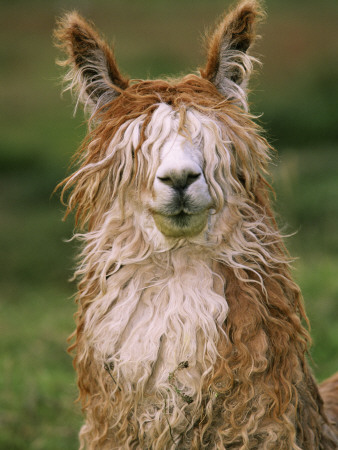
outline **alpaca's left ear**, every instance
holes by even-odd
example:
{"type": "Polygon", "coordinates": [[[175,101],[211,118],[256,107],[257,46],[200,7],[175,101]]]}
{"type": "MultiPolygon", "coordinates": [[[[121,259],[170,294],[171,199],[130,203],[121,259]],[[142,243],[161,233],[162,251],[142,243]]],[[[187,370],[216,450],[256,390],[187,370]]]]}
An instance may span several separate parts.
{"type": "Polygon", "coordinates": [[[257,1],[253,0],[243,0],[236,8],[226,15],[208,41],[208,48],[207,63],[205,68],[200,70],[202,77],[212,82],[221,94],[228,98],[237,98],[240,100],[245,93],[247,83],[252,70],[252,62],[253,58],[248,55],[247,51],[254,41],[256,37],[255,27],[257,20],[263,16],[262,11],[257,1]]]}
{"type": "Polygon", "coordinates": [[[128,80],[123,77],[118,68],[112,51],[107,44],[103,41],[95,30],[76,12],[72,12],[67,14],[59,20],[57,29],[55,31],[56,45],[64,50],[68,56],[68,59],[58,64],[71,68],[65,77],[65,81],[69,83],[66,89],[75,90],[78,96],[78,100],[82,102],[93,111],[105,105],[118,96],[120,92],[128,86],[128,80]]]}

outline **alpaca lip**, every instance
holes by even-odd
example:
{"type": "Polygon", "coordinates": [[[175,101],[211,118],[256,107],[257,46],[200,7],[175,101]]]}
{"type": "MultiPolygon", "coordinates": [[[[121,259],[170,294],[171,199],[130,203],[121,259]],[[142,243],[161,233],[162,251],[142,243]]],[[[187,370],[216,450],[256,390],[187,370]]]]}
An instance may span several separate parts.
{"type": "Polygon", "coordinates": [[[185,206],[183,205],[178,207],[173,206],[169,206],[156,209],[152,209],[150,210],[152,214],[156,214],[172,219],[178,218],[180,219],[186,217],[198,216],[206,213],[210,207],[210,204],[203,208],[201,207],[185,206]]]}
{"type": "Polygon", "coordinates": [[[153,218],[157,227],[164,235],[174,237],[178,237],[193,236],[198,234],[206,227],[208,214],[206,209],[198,213],[186,212],[182,209],[179,213],[173,214],[164,214],[160,212],[156,211],[152,211],[153,218]]]}
{"type": "Polygon", "coordinates": [[[183,224],[183,221],[187,222],[195,216],[198,216],[204,213],[206,211],[196,212],[192,212],[184,208],[178,212],[173,213],[167,212],[157,211],[155,210],[151,211],[152,215],[161,217],[164,219],[170,220],[176,222],[182,222],[183,224]]]}
{"type": "Polygon", "coordinates": [[[165,216],[174,219],[181,219],[185,217],[194,216],[192,215],[196,215],[199,213],[194,213],[189,211],[183,210],[180,211],[180,212],[173,214],[162,214],[165,216]]]}
{"type": "Polygon", "coordinates": [[[206,211],[206,210],[199,211],[195,212],[196,211],[193,212],[185,208],[184,208],[178,211],[173,212],[161,211],[152,210],[151,212],[153,216],[157,216],[161,217],[165,220],[169,220],[175,222],[184,224],[189,222],[189,220],[202,215],[205,215],[206,211]]]}
{"type": "Polygon", "coordinates": [[[197,214],[188,213],[183,211],[180,212],[180,213],[172,215],[170,215],[166,216],[177,224],[175,225],[182,226],[187,226],[191,218],[197,214]]]}

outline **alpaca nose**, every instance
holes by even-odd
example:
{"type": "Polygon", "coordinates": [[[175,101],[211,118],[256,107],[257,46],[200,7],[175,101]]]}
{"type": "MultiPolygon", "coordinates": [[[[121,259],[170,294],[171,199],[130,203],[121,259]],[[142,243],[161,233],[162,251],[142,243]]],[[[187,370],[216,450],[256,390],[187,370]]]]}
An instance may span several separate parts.
{"type": "Polygon", "coordinates": [[[176,190],[183,191],[189,186],[200,178],[201,173],[196,170],[188,169],[184,169],[182,170],[171,170],[162,174],[157,177],[160,182],[169,186],[176,190]]]}

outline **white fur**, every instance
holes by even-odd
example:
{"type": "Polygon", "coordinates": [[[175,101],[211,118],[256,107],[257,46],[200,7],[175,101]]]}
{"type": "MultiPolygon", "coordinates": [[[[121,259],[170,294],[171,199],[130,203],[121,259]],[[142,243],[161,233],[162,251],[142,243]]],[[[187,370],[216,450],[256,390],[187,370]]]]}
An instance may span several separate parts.
{"type": "Polygon", "coordinates": [[[160,165],[157,171],[153,186],[154,196],[151,206],[153,210],[165,212],[172,199],[173,191],[170,185],[167,185],[160,181],[165,176],[173,174],[179,174],[183,172],[191,172],[195,174],[199,174],[199,178],[188,187],[186,194],[191,204],[189,209],[182,207],[182,210],[189,212],[196,212],[203,211],[211,206],[211,199],[202,169],[203,165],[203,156],[200,148],[197,148],[184,137],[179,135],[173,135],[163,146],[161,150],[160,165]]]}

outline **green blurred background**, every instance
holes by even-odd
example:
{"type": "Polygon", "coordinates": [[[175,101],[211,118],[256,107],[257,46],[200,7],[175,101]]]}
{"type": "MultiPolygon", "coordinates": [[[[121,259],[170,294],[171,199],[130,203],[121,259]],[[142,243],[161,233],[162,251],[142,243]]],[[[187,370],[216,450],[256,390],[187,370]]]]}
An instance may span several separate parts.
{"type": "MultiPolygon", "coordinates": [[[[115,46],[117,58],[122,71],[136,78],[155,78],[165,74],[189,73],[204,62],[203,33],[229,5],[228,1],[210,0],[68,0],[31,1],[1,0],[0,50],[1,58],[1,138],[0,142],[1,268],[0,449],[76,449],[81,417],[78,406],[73,403],[76,396],[75,378],[70,358],[66,353],[66,339],[73,329],[74,302],[71,297],[76,287],[68,282],[74,266],[74,245],[64,241],[72,235],[72,222],[61,222],[63,210],[56,196],[50,197],[54,187],[65,176],[70,158],[87,131],[80,110],[74,119],[70,95],[60,96],[60,69],[53,64],[59,53],[52,46],[52,30],[57,16],[70,9],[77,9],[86,17],[92,20],[115,46]]],[[[265,112],[261,119],[270,140],[279,152],[271,167],[273,184],[276,190],[279,221],[286,233],[298,231],[287,243],[292,255],[300,257],[295,263],[294,276],[301,285],[312,326],[313,346],[313,369],[318,379],[322,380],[338,369],[338,310],[335,302],[338,296],[338,238],[337,234],[338,210],[337,148],[338,144],[338,2],[334,0],[267,0],[268,20],[260,29],[263,37],[256,47],[256,54],[262,55],[263,67],[252,84],[254,91],[250,97],[253,113],[265,112]]]]}

